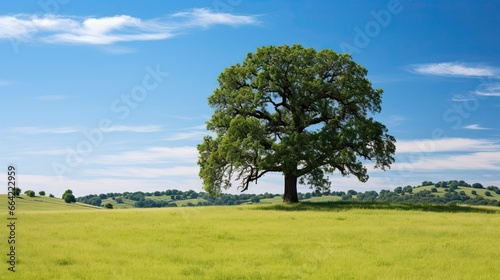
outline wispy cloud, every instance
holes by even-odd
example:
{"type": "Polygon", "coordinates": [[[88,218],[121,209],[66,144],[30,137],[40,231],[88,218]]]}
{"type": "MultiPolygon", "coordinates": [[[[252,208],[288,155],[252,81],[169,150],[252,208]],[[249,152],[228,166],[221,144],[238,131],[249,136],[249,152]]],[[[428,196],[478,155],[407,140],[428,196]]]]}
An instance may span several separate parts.
{"type": "Polygon", "coordinates": [[[398,126],[405,122],[407,120],[404,116],[398,115],[390,115],[386,122],[389,126],[394,126],[392,127],[398,126]]]}
{"type": "Polygon", "coordinates": [[[454,152],[464,152],[500,150],[500,144],[498,141],[485,139],[457,138],[444,138],[435,140],[431,139],[407,140],[399,140],[396,144],[396,150],[398,154],[405,153],[423,153],[454,152]]]}
{"type": "Polygon", "coordinates": [[[478,124],[470,124],[472,125],[468,125],[463,127],[464,129],[473,130],[491,130],[491,128],[488,128],[482,127],[478,124]]]}
{"type": "Polygon", "coordinates": [[[485,96],[500,96],[500,83],[484,83],[486,84],[482,84],[474,93],[478,95],[485,96]]]}
{"type": "Polygon", "coordinates": [[[0,87],[5,86],[7,86],[11,84],[11,82],[6,80],[0,80],[0,87]]]}
{"type": "Polygon", "coordinates": [[[46,150],[40,150],[24,151],[23,154],[28,155],[50,155],[63,155],[67,154],[68,151],[65,149],[50,149],[46,150]]]}
{"type": "Polygon", "coordinates": [[[121,42],[161,40],[169,39],[184,32],[188,29],[197,27],[208,28],[215,25],[227,25],[231,26],[246,25],[254,25],[259,22],[255,16],[234,15],[229,13],[221,13],[206,9],[194,9],[172,14],[164,18],[143,19],[126,15],[118,15],[106,17],[78,17],[54,15],[49,14],[41,16],[21,14],[4,16],[0,16],[0,39],[15,39],[23,41],[39,41],[49,43],[67,43],[97,45],[110,45],[121,42]]]}
{"type": "Polygon", "coordinates": [[[62,127],[50,128],[30,127],[16,127],[11,129],[13,130],[13,131],[26,134],[65,134],[79,132],[80,130],[79,128],[73,127],[62,127]]]}
{"type": "Polygon", "coordinates": [[[41,100],[51,101],[55,101],[67,99],[67,96],[63,95],[43,95],[45,96],[40,96],[36,97],[36,99],[41,100]]]}
{"type": "Polygon", "coordinates": [[[206,130],[206,126],[204,125],[201,125],[197,126],[186,128],[181,131],[178,131],[171,134],[164,139],[164,140],[169,141],[192,140],[196,139],[201,140],[204,136],[214,134],[211,132],[206,130]]]}
{"type": "Polygon", "coordinates": [[[184,146],[182,147],[151,147],[143,150],[129,151],[113,155],[107,155],[99,156],[92,160],[87,163],[105,165],[109,165],[140,164],[145,164],[164,163],[173,162],[196,163],[198,152],[196,147],[184,146]]]}
{"type": "Polygon", "coordinates": [[[458,94],[454,96],[453,95],[452,101],[457,102],[465,102],[473,100],[477,100],[478,97],[474,94],[470,94],[464,95],[458,94]]]}
{"type": "Polygon", "coordinates": [[[498,75],[498,70],[494,68],[487,66],[476,66],[459,63],[448,62],[444,63],[438,63],[420,64],[412,65],[412,70],[418,73],[423,74],[441,76],[471,77],[492,77],[498,75]]]}
{"type": "Polygon", "coordinates": [[[463,154],[437,155],[427,156],[411,162],[401,163],[396,163],[390,168],[394,170],[402,170],[407,171],[412,170],[420,172],[443,172],[448,173],[452,170],[479,170],[483,171],[488,170],[500,171],[500,151],[490,152],[478,152],[463,154]]]}
{"type": "Polygon", "coordinates": [[[82,171],[82,174],[87,176],[110,177],[120,177],[143,178],[150,178],[178,176],[197,176],[199,171],[199,167],[195,165],[191,166],[177,166],[161,168],[141,167],[111,167],[103,169],[90,169],[82,171]]]}
{"type": "Polygon", "coordinates": [[[116,125],[118,126],[112,126],[106,129],[101,130],[106,133],[115,132],[127,132],[144,133],[157,132],[162,131],[162,127],[157,125],[136,126],[120,126],[116,125]]]}
{"type": "Polygon", "coordinates": [[[250,25],[258,23],[258,22],[255,16],[242,16],[234,15],[227,13],[215,13],[208,9],[194,9],[190,11],[179,12],[172,15],[172,17],[177,18],[182,18],[187,20],[181,24],[184,26],[202,27],[207,28],[213,25],[228,25],[232,26],[243,25],[250,25]]]}

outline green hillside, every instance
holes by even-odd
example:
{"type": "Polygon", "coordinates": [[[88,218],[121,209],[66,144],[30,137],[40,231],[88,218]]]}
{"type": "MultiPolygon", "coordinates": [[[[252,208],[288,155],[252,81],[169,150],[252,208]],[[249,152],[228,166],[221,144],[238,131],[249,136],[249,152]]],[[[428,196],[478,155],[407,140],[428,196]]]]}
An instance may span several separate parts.
{"type": "MultiPolygon", "coordinates": [[[[455,191],[459,193],[462,191],[468,196],[472,198],[476,197],[477,196],[481,196],[488,199],[495,200],[500,200],[500,195],[491,190],[483,189],[472,188],[470,187],[459,186],[455,191]],[[490,196],[488,196],[484,193],[488,192],[489,190],[490,196]],[[471,194],[474,191],[476,191],[476,195],[471,194]]],[[[446,193],[445,188],[438,188],[434,185],[429,185],[431,186],[426,186],[418,187],[413,189],[413,192],[416,193],[426,190],[430,191],[434,188],[436,188],[437,192],[433,192],[434,195],[443,197],[446,193]]]]}
{"type": "MultiPolygon", "coordinates": [[[[90,210],[101,209],[103,208],[81,203],[67,203],[63,200],[59,198],[54,198],[43,196],[30,197],[21,193],[20,197],[15,198],[16,205],[16,211],[53,211],[76,210],[90,210]]],[[[7,194],[0,194],[0,205],[5,206],[5,212],[7,213],[7,194]]]]}

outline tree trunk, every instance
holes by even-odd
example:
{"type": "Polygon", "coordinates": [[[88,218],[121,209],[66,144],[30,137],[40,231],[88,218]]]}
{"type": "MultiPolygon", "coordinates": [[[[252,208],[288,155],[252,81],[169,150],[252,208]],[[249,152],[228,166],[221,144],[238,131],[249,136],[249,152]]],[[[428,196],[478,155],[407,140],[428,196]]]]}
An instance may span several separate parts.
{"type": "Polygon", "coordinates": [[[298,203],[297,186],[297,176],[289,174],[285,174],[285,180],[284,195],[283,202],[288,203],[298,203]]]}

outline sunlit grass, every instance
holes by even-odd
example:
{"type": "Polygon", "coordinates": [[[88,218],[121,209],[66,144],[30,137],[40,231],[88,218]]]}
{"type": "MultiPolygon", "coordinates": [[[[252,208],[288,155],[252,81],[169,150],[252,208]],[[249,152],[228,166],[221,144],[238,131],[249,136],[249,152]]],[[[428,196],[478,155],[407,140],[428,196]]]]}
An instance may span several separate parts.
{"type": "MultiPolygon", "coordinates": [[[[262,206],[263,205],[181,208],[66,211],[18,211],[18,256],[20,261],[16,273],[7,273],[7,263],[3,264],[0,279],[493,279],[500,275],[498,241],[500,213],[438,212],[422,209],[395,210],[390,208],[377,208],[349,207],[317,206],[306,203],[302,205],[262,206]]],[[[5,222],[7,212],[1,216],[5,222]]],[[[2,251],[8,250],[4,242],[2,251]]]]}

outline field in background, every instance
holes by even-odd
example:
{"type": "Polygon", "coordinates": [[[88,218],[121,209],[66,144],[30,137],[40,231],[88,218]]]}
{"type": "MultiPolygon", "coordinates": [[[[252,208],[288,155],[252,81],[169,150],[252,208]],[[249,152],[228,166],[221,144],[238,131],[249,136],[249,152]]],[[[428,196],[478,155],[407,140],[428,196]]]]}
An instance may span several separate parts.
{"type": "MultiPolygon", "coordinates": [[[[500,214],[457,212],[414,211],[376,208],[350,207],[348,203],[319,207],[309,204],[286,206],[280,204],[142,209],[100,209],[76,204],[68,205],[58,198],[37,198],[16,199],[18,203],[17,253],[19,260],[16,273],[7,272],[7,263],[2,262],[0,279],[427,279],[493,279],[500,275],[498,241],[500,214]]],[[[0,216],[6,223],[7,211],[5,206],[0,216]]],[[[1,252],[7,253],[7,244],[2,240],[1,252]]],[[[0,204],[6,205],[5,195],[1,195],[0,204]]],[[[5,237],[5,226],[0,236],[5,237]]]]}

